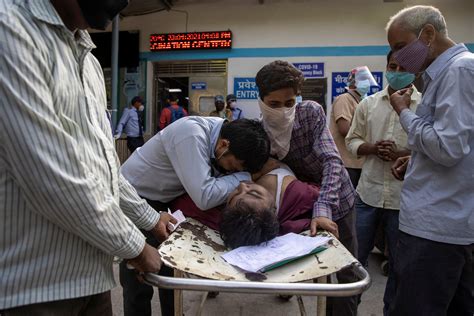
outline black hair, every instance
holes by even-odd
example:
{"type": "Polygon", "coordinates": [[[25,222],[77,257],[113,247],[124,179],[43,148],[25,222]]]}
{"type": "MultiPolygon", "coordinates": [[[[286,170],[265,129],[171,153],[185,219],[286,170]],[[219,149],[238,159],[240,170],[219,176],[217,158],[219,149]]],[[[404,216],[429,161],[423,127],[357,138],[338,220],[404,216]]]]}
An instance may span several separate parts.
{"type": "Polygon", "coordinates": [[[225,139],[229,141],[229,153],[233,154],[237,159],[243,161],[243,165],[245,170],[251,173],[259,172],[270,156],[270,142],[261,122],[249,119],[240,119],[227,123],[223,124],[220,134],[220,138],[225,139]]]}
{"type": "Polygon", "coordinates": [[[143,99],[139,96],[134,96],[136,97],[133,97],[131,101],[131,105],[133,105],[137,102],[143,103],[143,99]]]}
{"type": "Polygon", "coordinates": [[[179,99],[178,95],[174,93],[171,93],[169,96],[170,103],[171,102],[177,102],[179,99]]]}
{"type": "Polygon", "coordinates": [[[256,76],[256,84],[258,88],[260,98],[262,99],[271,92],[285,88],[292,88],[297,95],[300,91],[304,81],[304,76],[302,72],[286,61],[277,60],[264,66],[264,67],[260,69],[256,76]]]}
{"type": "Polygon", "coordinates": [[[390,50],[387,55],[387,66],[389,65],[391,57],[392,57],[393,53],[393,52],[394,51],[390,50]]]}
{"type": "Polygon", "coordinates": [[[220,234],[226,247],[233,248],[255,245],[268,241],[278,236],[279,228],[279,223],[276,215],[274,209],[269,209],[257,210],[251,207],[243,201],[239,201],[234,207],[227,206],[222,213],[222,218],[220,226],[220,234]]]}

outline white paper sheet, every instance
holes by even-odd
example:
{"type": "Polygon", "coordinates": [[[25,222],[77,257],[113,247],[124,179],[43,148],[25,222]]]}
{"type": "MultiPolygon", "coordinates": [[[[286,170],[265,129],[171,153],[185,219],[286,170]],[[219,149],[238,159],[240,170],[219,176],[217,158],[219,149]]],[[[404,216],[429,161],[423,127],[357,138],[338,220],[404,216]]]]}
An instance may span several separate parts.
{"type": "Polygon", "coordinates": [[[293,233],[288,234],[275,238],[271,241],[254,246],[246,246],[237,248],[221,255],[227,262],[244,270],[252,272],[257,272],[268,266],[281,261],[299,257],[308,254],[317,248],[326,245],[331,238],[319,236],[314,237],[304,236],[293,233]]]}
{"type": "Polygon", "coordinates": [[[168,230],[171,232],[175,230],[180,224],[186,221],[186,219],[184,215],[181,210],[178,210],[171,214],[177,221],[176,225],[170,222],[168,224],[168,230]]]}

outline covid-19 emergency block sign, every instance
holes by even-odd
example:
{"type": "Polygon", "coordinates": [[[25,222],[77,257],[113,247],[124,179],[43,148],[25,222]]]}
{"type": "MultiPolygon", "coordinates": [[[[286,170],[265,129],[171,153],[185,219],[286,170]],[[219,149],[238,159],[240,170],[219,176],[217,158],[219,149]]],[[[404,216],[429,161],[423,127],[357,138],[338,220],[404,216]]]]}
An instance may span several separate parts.
{"type": "Polygon", "coordinates": [[[259,95],[255,80],[255,78],[236,78],[238,77],[234,78],[234,94],[236,95],[237,99],[258,99],[259,95]]]}
{"type": "Polygon", "coordinates": [[[319,78],[324,77],[324,63],[293,63],[293,65],[303,73],[305,78],[319,78]]]}
{"type": "MultiPolygon", "coordinates": [[[[332,102],[339,95],[345,93],[346,91],[345,87],[347,86],[347,80],[350,72],[332,72],[332,102]]],[[[383,72],[371,72],[378,85],[379,86],[371,86],[370,91],[369,89],[368,95],[373,94],[383,89],[383,72]]]]}

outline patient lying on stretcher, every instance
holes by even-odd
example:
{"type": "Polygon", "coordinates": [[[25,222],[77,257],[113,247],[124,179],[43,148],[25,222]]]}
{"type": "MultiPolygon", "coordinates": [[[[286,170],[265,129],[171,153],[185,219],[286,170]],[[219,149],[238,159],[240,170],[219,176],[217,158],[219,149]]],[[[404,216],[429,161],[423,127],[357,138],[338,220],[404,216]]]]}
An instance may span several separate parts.
{"type": "MultiPolygon", "coordinates": [[[[230,195],[225,206],[204,211],[199,210],[189,197],[185,195],[175,200],[171,205],[173,210],[179,209],[187,216],[195,219],[215,230],[219,230],[226,246],[232,248],[248,245],[255,245],[273,238],[290,232],[299,233],[310,228],[313,206],[319,195],[319,187],[297,180],[294,174],[286,165],[282,166],[261,177],[256,183],[250,182],[242,182],[230,195]]],[[[331,232],[337,236],[337,226],[334,222],[331,232]]]]}

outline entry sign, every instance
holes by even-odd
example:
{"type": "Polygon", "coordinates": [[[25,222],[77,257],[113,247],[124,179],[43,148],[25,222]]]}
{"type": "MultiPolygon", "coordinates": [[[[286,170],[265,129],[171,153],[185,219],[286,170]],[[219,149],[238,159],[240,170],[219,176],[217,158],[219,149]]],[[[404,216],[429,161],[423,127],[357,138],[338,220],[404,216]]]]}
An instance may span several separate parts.
{"type": "MultiPolygon", "coordinates": [[[[345,87],[347,86],[347,80],[350,72],[332,72],[332,102],[339,95],[345,93],[346,91],[345,87]]],[[[371,72],[377,82],[378,86],[371,86],[370,91],[369,89],[368,95],[373,94],[383,89],[383,72],[371,72]]]]}
{"type": "Polygon", "coordinates": [[[247,77],[241,78],[236,78],[238,77],[234,78],[234,95],[235,93],[237,99],[258,99],[259,95],[257,86],[256,85],[255,79],[254,77],[248,78],[247,77]]]}
{"type": "Polygon", "coordinates": [[[207,89],[207,85],[206,82],[192,82],[191,85],[192,90],[205,90],[207,89]]]}
{"type": "Polygon", "coordinates": [[[305,78],[313,78],[324,77],[324,63],[294,63],[293,65],[298,69],[303,72],[305,78]]]}

